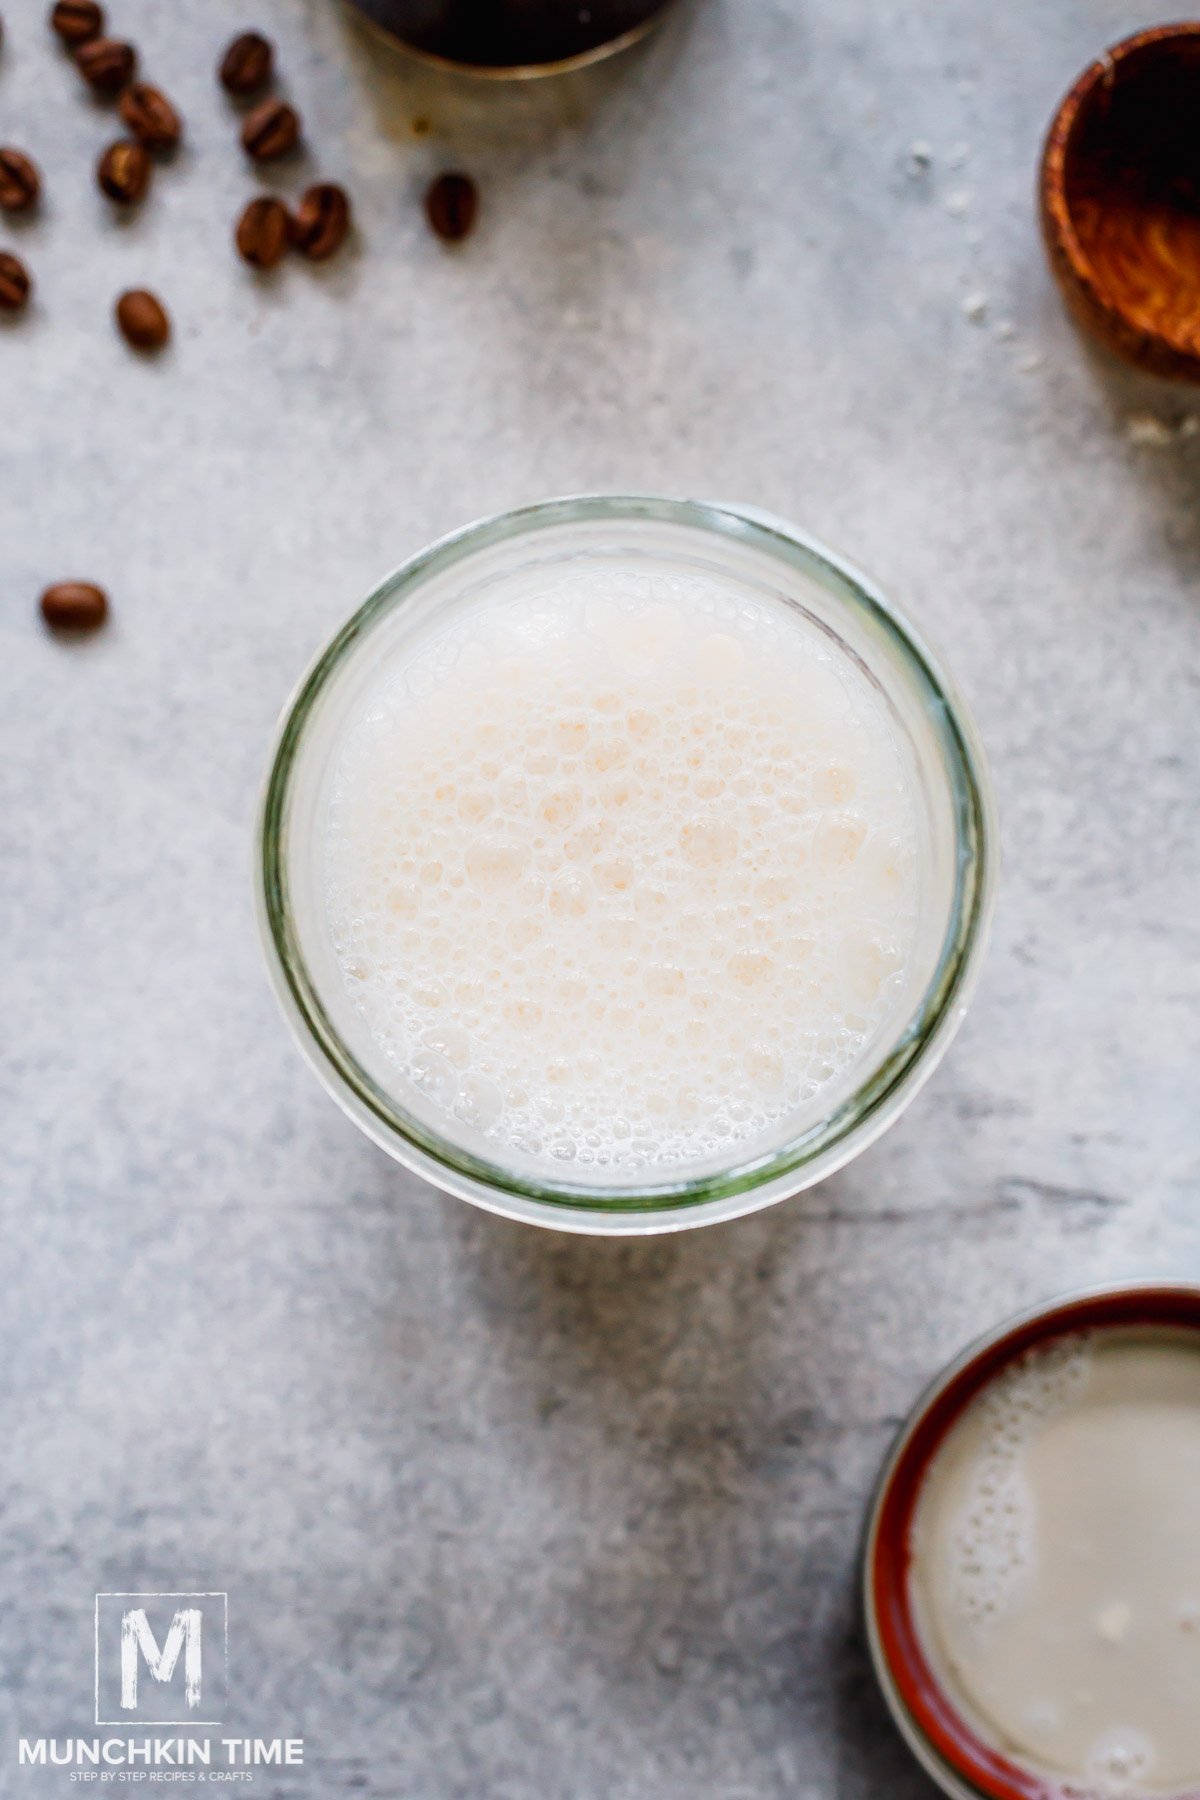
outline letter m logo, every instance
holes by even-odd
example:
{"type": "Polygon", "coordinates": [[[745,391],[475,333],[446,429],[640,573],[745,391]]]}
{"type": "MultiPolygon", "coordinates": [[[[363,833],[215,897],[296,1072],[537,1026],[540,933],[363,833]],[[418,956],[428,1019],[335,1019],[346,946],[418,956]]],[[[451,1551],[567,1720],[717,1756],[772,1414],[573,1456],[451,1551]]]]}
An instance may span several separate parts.
{"type": "Polygon", "coordinates": [[[184,1689],[187,1707],[193,1714],[200,1705],[202,1676],[202,1611],[189,1606],[175,1611],[162,1649],[157,1644],[144,1607],[125,1610],[122,1620],[121,1649],[121,1708],[136,1714],[138,1703],[138,1683],[139,1661],[144,1658],[149,1674],[157,1681],[164,1683],[171,1681],[182,1647],[184,1651],[184,1689]]]}
{"type": "Polygon", "coordinates": [[[142,1722],[157,1724],[220,1724],[226,1697],[227,1595],[223,1593],[97,1593],[95,1613],[95,1684],[97,1725],[142,1722]]]}

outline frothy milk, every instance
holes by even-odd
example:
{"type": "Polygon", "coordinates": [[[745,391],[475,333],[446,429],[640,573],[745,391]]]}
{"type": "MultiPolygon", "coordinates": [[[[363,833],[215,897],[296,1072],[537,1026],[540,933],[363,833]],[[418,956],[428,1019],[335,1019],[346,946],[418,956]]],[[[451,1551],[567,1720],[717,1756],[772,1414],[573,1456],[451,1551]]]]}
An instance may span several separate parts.
{"type": "Polygon", "coordinates": [[[600,1170],[637,1169],[721,1153],[817,1098],[875,1043],[899,1004],[913,953],[919,898],[919,830],[913,778],[887,704],[842,647],[804,613],[729,593],[704,580],[615,572],[568,578],[514,602],[496,602],[384,662],[346,729],[334,768],[324,850],[327,917],[344,980],[375,1042],[399,1076],[497,1145],[600,1170]]]}
{"type": "Polygon", "coordinates": [[[1194,1788],[1200,1778],[1200,1346],[1190,1334],[1120,1328],[1066,1341],[1011,1367],[973,1403],[935,1456],[920,1496],[913,1531],[912,1595],[931,1661],[981,1735],[1019,1762],[1080,1792],[1143,1796],[1194,1788]]]}

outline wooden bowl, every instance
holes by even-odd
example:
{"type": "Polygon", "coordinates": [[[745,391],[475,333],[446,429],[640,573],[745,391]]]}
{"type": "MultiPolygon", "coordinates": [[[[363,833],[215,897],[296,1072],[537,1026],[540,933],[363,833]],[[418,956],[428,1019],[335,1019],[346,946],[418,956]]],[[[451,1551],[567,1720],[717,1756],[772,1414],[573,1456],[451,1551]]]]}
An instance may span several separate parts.
{"type": "Polygon", "coordinates": [[[1200,382],[1200,20],[1148,29],[1117,43],[1082,74],[1061,105],[1046,139],[1040,178],[1041,218],[1050,261],[1076,320],[1124,358],[1153,373],[1200,382]]]}

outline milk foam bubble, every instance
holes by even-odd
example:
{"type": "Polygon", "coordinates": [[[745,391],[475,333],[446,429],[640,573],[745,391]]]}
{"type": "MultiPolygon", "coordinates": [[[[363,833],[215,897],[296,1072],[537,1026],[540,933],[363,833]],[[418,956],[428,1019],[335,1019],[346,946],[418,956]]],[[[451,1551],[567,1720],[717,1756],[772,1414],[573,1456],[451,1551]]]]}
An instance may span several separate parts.
{"type": "Polygon", "coordinates": [[[1155,1762],[1154,1747],[1146,1735],[1135,1728],[1117,1726],[1103,1733],[1093,1742],[1088,1760],[1088,1774],[1102,1793],[1116,1796],[1135,1795],[1144,1790],[1147,1779],[1152,1776],[1155,1762]]]}
{"type": "Polygon", "coordinates": [[[333,943],[352,1000],[389,1063],[439,1107],[497,1143],[584,1168],[629,1170],[723,1152],[818,1097],[875,1043],[899,1002],[913,954],[918,906],[918,823],[910,774],[887,706],[852,660],[808,616],[730,594],[701,579],[640,576],[632,571],[562,580],[514,603],[495,603],[385,665],[346,733],[334,770],[325,846],[326,903],[333,943]]]}

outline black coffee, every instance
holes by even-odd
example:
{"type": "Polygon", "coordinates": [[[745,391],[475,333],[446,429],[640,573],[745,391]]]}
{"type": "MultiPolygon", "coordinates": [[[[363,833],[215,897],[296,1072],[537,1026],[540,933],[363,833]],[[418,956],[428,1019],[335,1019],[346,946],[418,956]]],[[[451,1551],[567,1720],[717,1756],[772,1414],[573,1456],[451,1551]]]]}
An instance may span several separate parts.
{"type": "Polygon", "coordinates": [[[417,49],[462,64],[500,68],[556,62],[590,52],[640,26],[665,7],[667,0],[508,0],[354,0],[361,10],[386,30],[417,49]]]}

